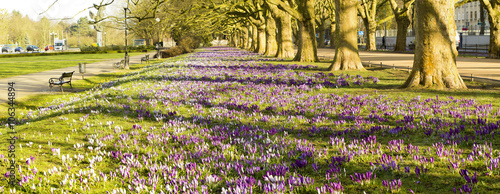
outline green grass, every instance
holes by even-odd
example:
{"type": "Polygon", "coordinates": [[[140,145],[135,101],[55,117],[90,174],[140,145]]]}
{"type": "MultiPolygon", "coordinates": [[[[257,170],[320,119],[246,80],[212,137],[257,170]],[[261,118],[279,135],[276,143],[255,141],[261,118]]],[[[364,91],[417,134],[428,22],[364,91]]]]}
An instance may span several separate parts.
{"type": "MultiPolygon", "coordinates": [[[[117,135],[100,122],[115,121],[113,125],[130,126],[134,124],[150,127],[155,126],[159,129],[163,124],[149,120],[142,120],[131,118],[125,118],[120,114],[103,112],[99,115],[90,113],[50,113],[25,125],[18,126],[18,135],[23,139],[19,142],[24,146],[16,151],[19,158],[25,159],[30,156],[36,156],[36,166],[39,172],[46,171],[54,166],[63,166],[64,173],[70,172],[76,174],[79,169],[88,170],[88,160],[80,162],[74,161],[71,165],[71,170],[65,170],[60,158],[52,155],[51,148],[61,148],[61,153],[68,154],[72,157],[78,154],[87,154],[86,148],[75,149],[72,145],[79,143],[88,142],[87,136],[98,133],[100,138],[109,135],[117,135]],[[88,119],[85,123],[78,120],[88,115],[88,119]],[[35,143],[32,147],[26,147],[29,142],[35,143]],[[93,126],[88,127],[86,123],[93,126]]],[[[395,70],[372,67],[362,71],[344,71],[332,72],[336,74],[346,74],[378,77],[380,81],[378,84],[366,84],[362,86],[354,86],[337,89],[333,88],[312,91],[318,93],[327,93],[357,95],[367,94],[373,96],[381,94],[393,99],[397,99],[401,97],[408,99],[418,96],[425,98],[438,96],[445,98],[452,96],[460,98],[471,98],[482,104],[493,104],[493,107],[499,107],[499,84],[464,81],[470,89],[462,90],[402,89],[399,88],[403,83],[408,75],[407,71],[395,70]]],[[[383,193],[379,187],[382,179],[392,179],[398,177],[404,180],[400,193],[408,193],[408,188],[418,193],[450,193],[453,186],[459,185],[464,182],[458,173],[450,173],[446,167],[447,161],[441,161],[437,158],[434,166],[429,172],[416,179],[414,173],[410,175],[399,172],[378,172],[374,183],[362,185],[352,184],[348,177],[340,177],[346,193],[383,193]]],[[[130,71],[119,71],[121,72],[103,74],[73,83],[75,90],[64,94],[42,95],[29,96],[17,101],[18,113],[58,104],[60,98],[68,99],[77,98],[88,92],[88,89],[99,87],[99,83],[105,82],[119,78],[130,71]]],[[[499,188],[498,176],[488,177],[480,174],[480,182],[474,192],[487,193],[499,188]]],[[[364,172],[368,166],[368,161],[375,161],[376,156],[362,156],[347,164],[347,176],[353,172],[364,172]]],[[[319,148],[328,146],[328,137],[319,135],[310,137],[293,132],[287,138],[307,139],[319,148]]],[[[312,65],[318,66],[317,70],[303,71],[307,73],[318,72],[325,72],[330,63],[301,63],[287,61],[283,62],[271,62],[269,63],[312,65]]],[[[431,147],[424,136],[413,136],[412,139],[405,139],[405,143],[421,146],[420,151],[431,147]]],[[[104,169],[105,173],[115,170],[119,164],[115,161],[105,157],[104,161],[97,164],[96,169],[104,169]]],[[[106,185],[100,184],[91,186],[95,189],[87,193],[102,193],[121,186],[121,182],[115,182],[106,185]]],[[[101,95],[114,96],[133,93],[137,91],[118,91],[107,90],[94,96],[100,103],[104,99],[101,95]]],[[[314,177],[317,182],[323,181],[321,175],[308,166],[299,173],[314,177]]],[[[399,137],[377,135],[377,139],[386,153],[390,153],[385,147],[388,141],[399,137]]],[[[129,103],[127,99],[119,98],[111,98],[114,103],[138,106],[138,99],[134,99],[129,103]]],[[[145,64],[131,65],[132,71],[144,71],[145,64]]],[[[190,107],[186,106],[182,109],[176,110],[182,115],[188,116],[190,107]]],[[[60,188],[58,183],[51,182],[43,191],[48,192],[50,187],[60,188]]],[[[0,118],[6,118],[6,104],[2,104],[0,118]]],[[[413,160],[406,158],[400,165],[415,165],[413,160]]],[[[83,100],[74,105],[81,109],[90,104],[84,104],[83,100]]],[[[141,80],[141,84],[155,84],[155,80],[141,80]]],[[[140,148],[135,154],[142,154],[152,151],[140,148]]],[[[64,179],[60,175],[53,175],[50,181],[64,179]]],[[[0,141],[0,147],[3,149],[7,147],[7,141],[0,141]]],[[[107,145],[106,150],[118,150],[114,145],[107,145]]],[[[476,168],[482,164],[467,165],[469,170],[476,168]]],[[[125,83],[121,85],[125,88],[137,83],[125,83]]],[[[464,153],[470,152],[470,148],[458,145],[465,149],[464,153]]],[[[336,153],[336,149],[329,149],[329,155],[336,153]]],[[[140,143],[147,144],[144,138],[145,134],[140,134],[143,138],[140,143]]],[[[220,189],[223,185],[214,185],[215,190],[220,189]]],[[[320,161],[320,166],[327,166],[326,162],[320,161]]],[[[193,150],[195,147],[184,147],[185,150],[193,150]]],[[[187,131],[183,134],[197,133],[195,131],[187,131]]],[[[130,128],[124,128],[124,132],[131,132],[130,128]]],[[[1,168],[5,168],[5,163],[0,163],[1,168]]],[[[218,121],[228,123],[230,119],[218,121]]],[[[159,159],[164,159],[164,155],[160,154],[159,159]]],[[[498,145],[498,141],[494,141],[494,147],[498,145]]],[[[235,150],[235,145],[227,150],[235,150]]],[[[245,122],[250,123],[254,122],[249,119],[245,122]]],[[[87,101],[94,103],[95,99],[87,101]]],[[[316,190],[309,188],[308,192],[316,190]]],[[[237,150],[244,150],[238,146],[237,150]]],[[[101,91],[97,89],[90,92],[101,91]]],[[[266,129],[272,127],[265,125],[266,129]]],[[[25,162],[21,160],[17,162],[25,162]]]]}
{"type": "MultiPolygon", "coordinates": [[[[63,68],[67,67],[76,66],[80,63],[91,63],[109,60],[110,59],[116,59],[125,57],[123,53],[110,53],[106,54],[76,54],[64,55],[42,56],[25,57],[5,58],[0,59],[0,78],[6,78],[15,76],[41,72],[49,70],[63,68]]],[[[131,56],[141,55],[145,53],[130,53],[131,56]]]]}

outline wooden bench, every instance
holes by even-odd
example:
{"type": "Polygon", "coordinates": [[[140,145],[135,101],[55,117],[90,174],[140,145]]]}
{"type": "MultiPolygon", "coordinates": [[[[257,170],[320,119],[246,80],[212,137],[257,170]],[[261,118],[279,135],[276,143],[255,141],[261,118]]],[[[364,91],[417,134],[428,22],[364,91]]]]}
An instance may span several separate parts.
{"type": "Polygon", "coordinates": [[[71,80],[72,82],[72,76],[74,72],[74,71],[72,72],[66,72],[62,73],[62,75],[58,78],[50,78],[49,81],[49,86],[52,93],[52,87],[56,85],[60,85],[59,86],[62,93],[63,91],[62,85],[67,84],[69,84],[71,87],[72,90],[71,80]]]}
{"type": "Polygon", "coordinates": [[[143,61],[147,61],[145,62],[149,63],[149,54],[147,55],[144,56],[146,57],[142,57],[141,60],[141,65],[143,61]]]}

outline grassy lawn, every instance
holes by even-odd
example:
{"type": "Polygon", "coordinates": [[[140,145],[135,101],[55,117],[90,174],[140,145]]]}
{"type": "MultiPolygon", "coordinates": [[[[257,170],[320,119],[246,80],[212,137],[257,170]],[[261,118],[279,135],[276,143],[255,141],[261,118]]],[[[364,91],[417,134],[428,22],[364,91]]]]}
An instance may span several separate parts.
{"type": "MultiPolygon", "coordinates": [[[[144,190],[180,192],[202,191],[217,193],[237,187],[243,190],[252,189],[254,193],[289,193],[293,184],[293,193],[317,193],[317,189],[332,183],[341,183],[344,193],[452,193],[466,185],[471,187],[473,193],[496,193],[500,188],[500,170],[497,166],[488,171],[485,163],[498,164],[499,150],[500,88],[498,84],[465,81],[469,90],[399,89],[409,72],[372,67],[362,71],[325,72],[330,63],[299,63],[287,61],[265,61],[276,66],[248,66],[248,60],[222,62],[220,57],[213,61],[205,57],[220,55],[216,53],[197,58],[195,54],[168,59],[156,65],[137,64],[127,71],[100,75],[76,82],[74,93],[30,96],[17,101],[17,118],[22,121],[16,128],[19,139],[16,145],[16,157],[23,175],[30,175],[16,190],[26,193],[66,192],[73,193],[124,193],[121,189],[141,193],[149,193],[144,190]],[[377,177],[351,179],[350,174],[373,172],[377,177]],[[393,189],[384,186],[385,181],[401,180],[401,186],[393,189]],[[469,183],[462,176],[466,168],[469,178],[477,172],[478,181],[469,183]],[[323,79],[338,84],[334,86],[318,86],[323,79]],[[307,65],[317,66],[313,68],[293,68],[307,65]],[[288,79],[288,84],[274,84],[288,79]],[[25,162],[34,156],[35,162],[25,162]],[[281,63],[283,68],[273,69],[281,63]],[[222,64],[235,67],[216,66],[222,64]]],[[[3,103],[0,118],[6,118],[7,105],[3,103]]],[[[0,146],[5,154],[8,141],[0,141],[0,146]]],[[[0,160],[0,169],[6,169],[8,163],[0,160]]],[[[0,185],[8,187],[4,181],[0,185]]]]}
{"type": "MultiPolygon", "coordinates": [[[[74,66],[78,65],[80,63],[91,63],[103,61],[111,59],[116,59],[125,57],[123,53],[107,53],[103,54],[75,54],[65,55],[43,56],[24,57],[2,58],[0,61],[0,78],[5,78],[33,73],[62,68],[74,66]]],[[[130,56],[142,55],[145,53],[130,53],[130,56]]]]}

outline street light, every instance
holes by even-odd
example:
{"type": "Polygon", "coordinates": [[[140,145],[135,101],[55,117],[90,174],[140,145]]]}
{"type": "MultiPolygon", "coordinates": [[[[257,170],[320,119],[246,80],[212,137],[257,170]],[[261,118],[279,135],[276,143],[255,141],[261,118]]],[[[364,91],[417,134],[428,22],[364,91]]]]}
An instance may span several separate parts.
{"type": "Polygon", "coordinates": [[[158,45],[160,45],[159,32],[159,26],[160,18],[156,18],[157,26],[157,31],[158,41],[156,46],[157,48],[157,58],[160,59],[161,59],[161,57],[159,53],[160,46],[158,45]]]}
{"type": "MultiPolygon", "coordinates": [[[[54,32],[50,33],[50,36],[52,36],[52,41],[53,39],[52,44],[53,46],[55,41],[55,36],[58,34],[53,31],[54,32]]],[[[49,45],[49,49],[50,51],[50,47],[49,45]]],[[[50,39],[49,42],[50,44],[50,39]]]]}

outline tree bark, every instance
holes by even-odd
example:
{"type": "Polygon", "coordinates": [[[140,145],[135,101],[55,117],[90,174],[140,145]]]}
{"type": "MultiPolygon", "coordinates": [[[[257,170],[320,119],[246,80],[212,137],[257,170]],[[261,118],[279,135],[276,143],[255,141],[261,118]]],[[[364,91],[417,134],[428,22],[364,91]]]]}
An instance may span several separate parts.
{"type": "Polygon", "coordinates": [[[335,0],[336,14],[336,42],[335,55],[333,63],[330,65],[329,70],[363,70],[364,68],[359,57],[357,41],[357,11],[356,9],[357,1],[347,0],[335,0]]]}
{"type": "Polygon", "coordinates": [[[406,40],[408,29],[411,23],[410,15],[414,1],[415,0],[405,0],[402,2],[403,6],[402,8],[398,6],[397,2],[394,0],[390,0],[391,8],[395,17],[397,25],[397,35],[396,44],[394,50],[394,51],[398,51],[401,52],[406,51],[406,40]]]}
{"type": "Polygon", "coordinates": [[[490,33],[489,54],[489,58],[500,58],[500,0],[480,0],[481,3],[484,8],[488,11],[488,15],[490,26],[490,33]]]}
{"type": "Polygon", "coordinates": [[[277,48],[276,29],[276,24],[275,19],[270,15],[272,14],[268,14],[268,15],[266,18],[266,48],[264,54],[264,55],[271,56],[275,56],[277,52],[277,48]]]}
{"type": "Polygon", "coordinates": [[[330,48],[335,48],[336,42],[335,44],[336,40],[336,27],[335,22],[332,22],[330,26],[330,48]]]}
{"type": "Polygon", "coordinates": [[[394,50],[394,51],[398,51],[401,52],[406,51],[406,39],[408,31],[408,28],[410,24],[410,21],[407,15],[406,14],[404,15],[400,15],[396,16],[397,30],[397,35],[396,44],[394,50]]]}
{"type": "Polygon", "coordinates": [[[248,47],[249,41],[249,31],[248,27],[243,27],[242,30],[242,42],[241,46],[243,46],[240,48],[244,49],[248,49],[249,45],[248,47]]]}
{"type": "Polygon", "coordinates": [[[260,54],[264,54],[266,49],[266,25],[264,24],[262,24],[257,27],[257,35],[258,33],[257,42],[257,49],[256,47],[255,52],[260,54]]]}
{"type": "Polygon", "coordinates": [[[229,39],[230,37],[229,46],[232,47],[236,47],[235,36],[236,38],[236,33],[233,32],[230,36],[229,39]]]}
{"type": "Polygon", "coordinates": [[[279,22],[278,26],[279,26],[278,32],[280,35],[278,36],[279,48],[276,57],[281,58],[293,58],[295,55],[293,40],[293,32],[291,24],[291,18],[292,17],[287,14],[283,14],[280,18],[279,16],[279,22]]]}
{"type": "Polygon", "coordinates": [[[366,50],[371,51],[376,50],[376,40],[375,36],[376,30],[376,22],[373,20],[367,19],[363,19],[366,31],[367,31],[366,36],[367,36],[366,49],[366,50]]]}
{"type": "Polygon", "coordinates": [[[258,31],[256,26],[254,25],[252,25],[252,37],[251,46],[250,50],[256,52],[258,47],[258,31]]]}
{"type": "Polygon", "coordinates": [[[481,2],[480,7],[480,21],[482,25],[480,27],[480,34],[478,35],[484,35],[485,31],[485,10],[483,5],[481,2]]]}
{"type": "Polygon", "coordinates": [[[416,47],[412,72],[402,87],[409,88],[421,87],[430,88],[436,88],[440,89],[445,88],[462,89],[467,88],[460,76],[457,69],[456,60],[458,53],[455,46],[454,41],[456,33],[454,1],[444,0],[419,0],[415,2],[415,18],[416,40],[415,38],[416,47]]]}
{"type": "MultiPolygon", "coordinates": [[[[494,18],[490,16],[489,23],[490,21],[490,38],[489,53],[489,57],[492,58],[500,58],[500,16],[498,16],[495,18],[494,18]]],[[[497,7],[497,10],[500,10],[500,5],[498,9],[497,7]]],[[[500,15],[500,14],[496,14],[499,15],[500,15]]]]}
{"type": "Polygon", "coordinates": [[[270,4],[268,4],[276,23],[277,31],[277,38],[276,38],[278,46],[277,49],[276,57],[284,59],[285,58],[293,58],[295,54],[295,52],[293,48],[293,39],[291,23],[291,16],[285,12],[279,9],[276,5],[270,4]]]}
{"type": "Polygon", "coordinates": [[[327,47],[325,45],[325,21],[323,21],[322,20],[321,25],[318,26],[318,32],[319,30],[318,35],[319,33],[318,42],[318,46],[319,48],[323,48],[327,47]]]}
{"type": "Polygon", "coordinates": [[[301,0],[297,2],[298,6],[298,10],[303,16],[302,20],[297,20],[299,30],[298,51],[293,61],[308,62],[315,62],[319,61],[317,54],[317,43],[315,39],[315,23],[314,0],[301,0]]]}

